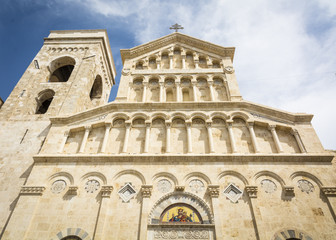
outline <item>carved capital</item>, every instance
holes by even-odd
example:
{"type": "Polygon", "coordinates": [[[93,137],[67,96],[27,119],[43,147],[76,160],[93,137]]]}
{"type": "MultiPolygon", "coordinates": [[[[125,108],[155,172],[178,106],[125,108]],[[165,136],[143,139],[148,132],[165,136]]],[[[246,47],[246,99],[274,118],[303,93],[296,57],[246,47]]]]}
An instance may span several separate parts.
{"type": "Polygon", "coordinates": [[[167,120],[165,122],[166,128],[171,128],[172,122],[167,120]]]}
{"type": "Polygon", "coordinates": [[[41,186],[22,186],[21,189],[20,194],[23,195],[42,195],[45,189],[45,187],[41,186]]]}
{"type": "Polygon", "coordinates": [[[254,121],[247,121],[247,127],[251,128],[252,127],[254,126],[254,121]]]}
{"type": "Polygon", "coordinates": [[[88,126],[84,126],[85,131],[89,132],[91,130],[92,126],[90,125],[86,125],[88,126]]]}
{"type": "Polygon", "coordinates": [[[268,128],[270,131],[274,131],[276,127],[276,125],[274,124],[270,124],[269,123],[268,128]]]}
{"type": "Polygon", "coordinates": [[[246,185],[245,190],[250,198],[257,198],[258,187],[256,186],[247,186],[246,185]]]}
{"type": "Polygon", "coordinates": [[[207,120],[206,122],[206,126],[207,128],[211,128],[212,124],[212,121],[211,120],[207,120]]]}
{"type": "Polygon", "coordinates": [[[185,190],[185,186],[175,186],[175,191],[180,191],[181,192],[185,190]]]}
{"type": "Polygon", "coordinates": [[[145,198],[150,198],[152,193],[153,186],[151,185],[142,185],[141,188],[142,197],[145,198]]]}
{"type": "Polygon", "coordinates": [[[78,187],[76,186],[69,186],[67,193],[69,195],[77,195],[77,193],[78,187]]]}
{"type": "Polygon", "coordinates": [[[105,127],[106,129],[110,129],[111,127],[111,122],[105,122],[105,127]]]}
{"type": "Polygon", "coordinates": [[[298,135],[298,130],[296,129],[291,129],[291,131],[290,131],[292,135],[295,135],[293,136],[298,135]]]}
{"type": "Polygon", "coordinates": [[[148,128],[151,127],[151,121],[150,120],[146,120],[145,122],[145,126],[148,128]]]}
{"type": "Polygon", "coordinates": [[[227,127],[232,127],[233,121],[234,120],[226,120],[227,127]]]}
{"type": "Polygon", "coordinates": [[[70,133],[70,130],[66,130],[64,133],[64,137],[68,137],[70,133]]]}
{"type": "Polygon", "coordinates": [[[186,122],[185,120],[185,123],[188,129],[190,126],[191,128],[192,122],[191,120],[187,120],[186,122]]]}
{"type": "Polygon", "coordinates": [[[125,127],[129,129],[129,127],[130,129],[132,124],[131,121],[125,121],[125,127]]]}
{"type": "Polygon", "coordinates": [[[289,197],[293,197],[295,195],[294,191],[294,187],[290,186],[284,186],[283,191],[284,191],[284,195],[289,197]]]}
{"type": "Polygon", "coordinates": [[[336,187],[321,187],[321,191],[323,192],[325,196],[329,197],[334,196],[336,196],[336,187]]]}
{"type": "Polygon", "coordinates": [[[113,190],[113,188],[114,187],[110,186],[105,185],[107,186],[102,186],[101,191],[101,195],[102,197],[106,197],[109,198],[113,190]]]}
{"type": "Polygon", "coordinates": [[[211,198],[218,198],[220,193],[220,189],[219,185],[208,185],[208,192],[211,198]]]}

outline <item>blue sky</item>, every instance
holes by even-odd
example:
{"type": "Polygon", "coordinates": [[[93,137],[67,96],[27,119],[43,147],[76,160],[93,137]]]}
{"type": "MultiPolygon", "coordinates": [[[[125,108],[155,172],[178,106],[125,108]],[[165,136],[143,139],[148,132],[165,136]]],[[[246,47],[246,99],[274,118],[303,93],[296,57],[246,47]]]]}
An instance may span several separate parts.
{"type": "MultiPolygon", "coordinates": [[[[336,1],[328,0],[280,0],[276,1],[262,0],[249,1],[245,0],[171,1],[143,0],[114,1],[98,0],[2,0],[0,12],[0,62],[1,78],[0,96],[5,100],[43,44],[43,38],[48,36],[50,30],[83,29],[107,29],[118,74],[116,81],[119,81],[121,69],[120,49],[133,47],[171,33],[169,26],[177,22],[183,25],[185,34],[224,46],[236,48],[234,63],[238,82],[244,99],[292,112],[314,113],[313,124],[325,148],[336,149],[336,110],[336,1]]],[[[111,100],[115,97],[117,86],[112,89],[111,100]]]]}

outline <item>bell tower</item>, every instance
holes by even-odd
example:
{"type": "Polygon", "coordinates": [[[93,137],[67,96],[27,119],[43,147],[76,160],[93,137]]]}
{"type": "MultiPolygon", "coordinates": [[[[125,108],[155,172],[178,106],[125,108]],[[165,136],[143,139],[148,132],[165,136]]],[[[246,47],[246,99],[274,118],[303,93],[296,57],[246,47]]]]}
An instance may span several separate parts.
{"type": "Polygon", "coordinates": [[[105,104],[107,103],[111,89],[115,82],[114,78],[116,74],[107,34],[105,30],[72,30],[70,31],[51,31],[48,37],[44,39],[44,43],[41,49],[33,60],[12,92],[5,103],[2,109],[2,118],[9,119],[19,119],[23,117],[26,119],[42,119],[58,115],[67,115],[72,114],[105,104]]]}

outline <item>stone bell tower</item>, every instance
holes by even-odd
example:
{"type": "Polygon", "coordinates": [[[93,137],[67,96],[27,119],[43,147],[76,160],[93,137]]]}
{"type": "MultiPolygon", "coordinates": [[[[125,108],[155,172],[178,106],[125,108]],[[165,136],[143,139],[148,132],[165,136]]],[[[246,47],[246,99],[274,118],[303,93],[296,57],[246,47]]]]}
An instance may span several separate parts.
{"type": "Polygon", "coordinates": [[[15,205],[20,188],[25,182],[31,171],[33,164],[33,156],[39,152],[51,127],[50,118],[60,115],[68,115],[106,104],[108,100],[111,89],[115,82],[114,78],[116,74],[107,34],[105,30],[73,30],[71,31],[51,31],[48,37],[44,39],[44,44],[24,73],[14,89],[0,110],[0,193],[0,233],[8,220],[15,205]]]}
{"type": "Polygon", "coordinates": [[[50,35],[44,39],[44,44],[25,72],[20,80],[8,98],[2,109],[1,118],[20,119],[20,118],[39,119],[47,118],[51,116],[72,114],[107,103],[111,89],[114,84],[115,69],[109,44],[107,35],[105,30],[82,30],[80,31],[51,31],[50,35]]]}

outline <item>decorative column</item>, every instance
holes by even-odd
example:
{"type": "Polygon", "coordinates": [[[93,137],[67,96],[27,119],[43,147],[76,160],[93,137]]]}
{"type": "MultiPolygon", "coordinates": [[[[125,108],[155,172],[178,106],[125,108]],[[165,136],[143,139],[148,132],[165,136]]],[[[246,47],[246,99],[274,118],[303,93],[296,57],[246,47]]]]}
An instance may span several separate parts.
{"type": "Polygon", "coordinates": [[[160,102],[164,102],[164,82],[159,82],[160,90],[160,94],[159,92],[160,96],[159,97],[161,98],[159,98],[160,102]]]}
{"type": "Polygon", "coordinates": [[[176,100],[177,102],[181,102],[181,85],[179,81],[177,82],[175,82],[176,88],[176,100]]]}
{"type": "Polygon", "coordinates": [[[147,96],[147,92],[148,82],[143,82],[143,89],[142,102],[146,102],[147,96]]]}
{"type": "Polygon", "coordinates": [[[105,131],[103,141],[100,152],[103,153],[105,153],[108,140],[110,130],[111,126],[111,123],[105,123],[105,131]]]}
{"type": "Polygon", "coordinates": [[[182,59],[182,69],[186,69],[186,54],[183,54],[181,55],[182,59]]]}
{"type": "Polygon", "coordinates": [[[173,69],[173,54],[169,54],[169,69],[173,69]]]}
{"type": "Polygon", "coordinates": [[[213,101],[215,100],[214,93],[213,85],[213,81],[208,81],[208,84],[210,92],[210,100],[213,101]]]}
{"type": "Polygon", "coordinates": [[[223,225],[221,221],[220,214],[220,203],[218,198],[220,193],[220,189],[219,185],[208,185],[208,192],[210,196],[211,199],[213,212],[215,224],[218,226],[215,228],[216,239],[224,239],[224,237],[222,232],[222,228],[221,228],[223,225]]]}
{"type": "Polygon", "coordinates": [[[109,209],[109,199],[111,194],[113,190],[113,187],[111,186],[106,186],[106,185],[101,187],[100,195],[101,197],[99,211],[97,215],[96,226],[95,231],[94,229],[93,239],[103,239],[103,236],[106,223],[106,219],[107,213],[109,209]]]}
{"type": "Polygon", "coordinates": [[[254,127],[254,122],[250,121],[246,123],[248,124],[247,125],[249,130],[253,145],[255,152],[255,153],[259,153],[260,152],[259,149],[257,142],[256,136],[254,130],[253,125],[254,127]]]}
{"type": "Polygon", "coordinates": [[[146,124],[145,137],[145,142],[144,149],[144,153],[148,153],[149,149],[149,143],[150,131],[151,123],[150,121],[146,121],[145,126],[146,124]]]}
{"type": "Polygon", "coordinates": [[[213,137],[212,133],[212,129],[211,125],[212,123],[211,121],[207,121],[206,125],[207,129],[208,136],[209,148],[210,153],[214,153],[215,152],[214,150],[213,137]]]}
{"type": "Polygon", "coordinates": [[[85,127],[85,132],[82,140],[80,148],[79,153],[83,153],[84,152],[87,141],[91,128],[91,126],[85,126],[84,129],[85,127]]]}
{"type": "Polygon", "coordinates": [[[269,125],[269,130],[271,131],[273,139],[275,143],[278,153],[283,153],[283,150],[280,142],[275,128],[276,128],[276,125],[269,125]]]}
{"type": "Polygon", "coordinates": [[[161,60],[159,59],[156,60],[157,65],[157,69],[160,69],[161,60]]]}
{"type": "Polygon", "coordinates": [[[170,153],[171,151],[171,147],[170,142],[171,142],[170,138],[172,137],[170,137],[171,131],[171,124],[173,124],[169,121],[164,122],[166,123],[166,153],[170,153]]]}
{"type": "Polygon", "coordinates": [[[68,138],[68,137],[70,133],[69,129],[68,131],[67,129],[64,133],[64,134],[60,147],[58,151],[58,153],[62,153],[64,149],[64,147],[68,138]]]}
{"type": "Polygon", "coordinates": [[[231,146],[232,152],[232,153],[236,153],[237,151],[236,149],[236,145],[233,132],[232,128],[233,120],[228,120],[226,121],[229,135],[230,139],[231,146]]]}
{"type": "Polygon", "coordinates": [[[293,134],[295,138],[301,152],[302,153],[306,153],[306,151],[303,144],[301,139],[300,137],[297,129],[292,129],[291,133],[293,134]]]}
{"type": "Polygon", "coordinates": [[[198,101],[197,96],[197,85],[196,87],[197,83],[196,81],[191,81],[192,86],[193,90],[193,98],[194,102],[197,102],[198,101]]]}
{"type": "Polygon", "coordinates": [[[142,207],[140,219],[140,240],[147,240],[147,230],[148,220],[148,216],[150,212],[150,199],[152,192],[153,186],[151,185],[142,185],[141,189],[142,197],[142,207]]]}
{"type": "Polygon", "coordinates": [[[123,146],[122,153],[126,153],[127,151],[128,145],[129,133],[130,135],[131,122],[125,122],[125,126],[126,128],[124,140],[123,146]]]}
{"type": "Polygon", "coordinates": [[[195,68],[198,69],[199,67],[199,59],[197,53],[194,53],[193,56],[194,61],[195,65],[195,68]]]}
{"type": "Polygon", "coordinates": [[[188,153],[192,153],[192,141],[191,130],[191,126],[192,122],[190,121],[186,121],[185,124],[186,124],[187,134],[188,149],[188,153]]]}
{"type": "Polygon", "coordinates": [[[256,238],[258,240],[260,240],[260,237],[258,228],[258,224],[261,220],[261,218],[260,213],[256,212],[255,209],[257,206],[256,200],[257,198],[258,187],[256,186],[247,186],[246,185],[245,190],[249,198],[249,203],[250,211],[252,216],[251,216],[254,227],[256,238]]]}

